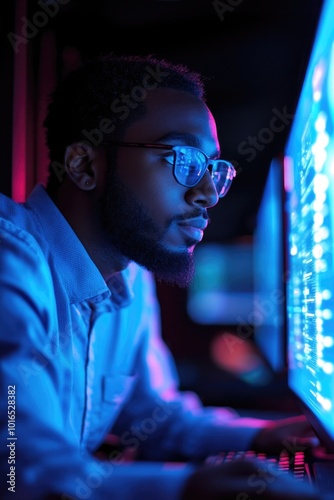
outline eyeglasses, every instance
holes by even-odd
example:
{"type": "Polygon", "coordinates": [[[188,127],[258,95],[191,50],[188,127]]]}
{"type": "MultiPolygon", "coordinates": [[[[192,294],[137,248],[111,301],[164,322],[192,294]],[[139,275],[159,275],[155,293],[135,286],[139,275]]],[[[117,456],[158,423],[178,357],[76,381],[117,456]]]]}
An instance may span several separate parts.
{"type": "Polygon", "coordinates": [[[161,144],[131,143],[133,142],[107,142],[106,145],[112,145],[126,147],[162,149],[171,151],[164,155],[164,159],[173,167],[173,174],[178,183],[189,188],[193,187],[200,182],[208,169],[218,194],[220,198],[224,197],[228,191],[237,172],[231,162],[221,159],[215,160],[211,159],[203,152],[196,147],[179,145],[181,146],[176,146],[161,144]]]}

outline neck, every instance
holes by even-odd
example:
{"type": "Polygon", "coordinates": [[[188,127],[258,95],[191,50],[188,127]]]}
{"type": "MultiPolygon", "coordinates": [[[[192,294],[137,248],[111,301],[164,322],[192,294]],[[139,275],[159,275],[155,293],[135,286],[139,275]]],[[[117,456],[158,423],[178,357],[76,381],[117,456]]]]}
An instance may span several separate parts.
{"type": "Polygon", "coordinates": [[[67,221],[85,248],[88,254],[99,270],[105,281],[108,282],[114,274],[125,269],[129,265],[129,260],[120,253],[109,240],[108,236],[101,226],[97,201],[95,200],[92,192],[84,192],[78,189],[73,190],[73,188],[64,184],[57,192],[50,195],[55,204],[67,221]]]}

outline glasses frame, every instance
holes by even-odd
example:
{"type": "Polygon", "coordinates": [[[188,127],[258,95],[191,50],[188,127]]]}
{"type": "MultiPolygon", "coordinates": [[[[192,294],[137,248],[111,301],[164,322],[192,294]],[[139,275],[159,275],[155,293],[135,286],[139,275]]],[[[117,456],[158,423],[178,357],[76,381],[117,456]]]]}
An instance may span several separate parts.
{"type": "Polygon", "coordinates": [[[209,158],[205,153],[198,148],[192,146],[184,145],[172,145],[153,143],[144,143],[115,141],[115,142],[109,141],[111,142],[103,142],[104,145],[111,145],[123,147],[143,148],[160,149],[169,150],[173,150],[174,154],[173,169],[173,174],[177,182],[185,187],[191,188],[197,185],[201,180],[204,176],[206,171],[209,171],[212,179],[215,186],[216,187],[213,176],[214,169],[214,165],[219,162],[223,162],[227,165],[227,169],[226,180],[231,180],[227,188],[225,188],[225,192],[221,194],[217,191],[219,198],[224,197],[227,193],[232,183],[233,178],[236,177],[236,171],[232,163],[226,160],[218,159],[217,160],[209,158]],[[173,149],[177,147],[185,147],[195,149],[203,154],[206,160],[206,164],[200,176],[195,183],[190,185],[182,183],[177,177],[175,173],[176,165],[176,151],[173,149]],[[210,172],[209,167],[212,167],[210,172]]]}

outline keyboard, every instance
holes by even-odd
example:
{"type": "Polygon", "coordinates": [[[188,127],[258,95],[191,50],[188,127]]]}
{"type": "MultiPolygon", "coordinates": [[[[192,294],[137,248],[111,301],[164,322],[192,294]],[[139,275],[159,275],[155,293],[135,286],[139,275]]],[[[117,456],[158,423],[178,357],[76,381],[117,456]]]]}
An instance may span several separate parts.
{"type": "Polygon", "coordinates": [[[267,454],[253,451],[236,451],[222,452],[215,455],[208,456],[205,461],[206,464],[217,465],[226,462],[242,458],[254,458],[276,464],[279,469],[283,472],[292,473],[297,480],[304,480],[310,477],[310,471],[305,458],[305,451],[297,451],[293,454],[284,448],[277,457],[269,456],[267,454]]]}
{"type": "Polygon", "coordinates": [[[258,452],[252,451],[237,451],[221,452],[217,454],[209,456],[205,459],[205,464],[216,465],[242,458],[255,458],[269,462],[274,464],[283,472],[292,474],[297,481],[309,481],[316,485],[324,496],[324,500],[334,500],[334,461],[314,461],[310,452],[304,451],[289,452],[287,449],[283,449],[278,456],[273,456],[258,452]]]}

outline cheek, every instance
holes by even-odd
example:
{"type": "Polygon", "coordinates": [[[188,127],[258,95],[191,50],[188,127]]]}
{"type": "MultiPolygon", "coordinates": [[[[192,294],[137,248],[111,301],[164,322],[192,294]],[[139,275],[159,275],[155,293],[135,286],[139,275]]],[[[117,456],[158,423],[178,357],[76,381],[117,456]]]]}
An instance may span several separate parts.
{"type": "Polygon", "coordinates": [[[175,187],[165,186],[163,188],[151,178],[151,181],[139,186],[135,191],[136,198],[142,205],[147,213],[155,223],[165,226],[167,220],[179,214],[181,202],[180,194],[175,187]]]}
{"type": "Polygon", "coordinates": [[[137,201],[142,204],[145,211],[156,223],[164,225],[167,220],[176,215],[184,213],[185,195],[185,189],[177,183],[173,176],[171,169],[160,166],[143,166],[137,164],[137,167],[130,170],[126,168],[120,171],[119,176],[122,181],[134,196],[137,201]]]}

